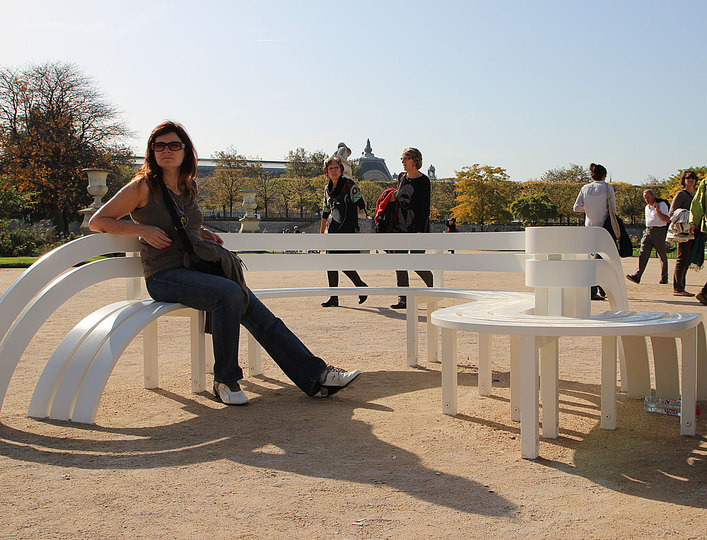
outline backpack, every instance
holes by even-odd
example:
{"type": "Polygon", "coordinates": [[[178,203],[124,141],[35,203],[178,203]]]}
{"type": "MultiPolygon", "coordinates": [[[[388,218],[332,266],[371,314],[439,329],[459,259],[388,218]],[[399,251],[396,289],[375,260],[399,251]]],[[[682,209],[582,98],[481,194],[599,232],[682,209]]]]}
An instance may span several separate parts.
{"type": "Polygon", "coordinates": [[[380,233],[387,233],[392,231],[396,221],[398,212],[398,205],[397,200],[391,201],[392,195],[396,192],[396,188],[386,188],[379,197],[376,203],[374,218],[375,224],[375,232],[380,233]]]}

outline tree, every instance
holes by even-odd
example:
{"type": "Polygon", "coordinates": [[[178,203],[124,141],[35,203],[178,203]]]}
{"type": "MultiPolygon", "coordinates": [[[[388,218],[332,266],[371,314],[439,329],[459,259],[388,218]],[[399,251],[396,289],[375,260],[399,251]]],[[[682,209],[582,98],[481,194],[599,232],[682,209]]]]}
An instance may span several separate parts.
{"type": "Polygon", "coordinates": [[[34,194],[30,193],[27,194],[19,192],[17,188],[11,184],[7,178],[0,178],[0,220],[11,219],[21,219],[26,217],[31,211],[34,205],[34,194]]]}
{"type": "Polygon", "coordinates": [[[208,182],[209,199],[211,203],[223,208],[224,217],[228,208],[229,217],[233,217],[233,208],[241,198],[237,192],[244,188],[247,181],[246,172],[249,171],[247,159],[232,146],[226,150],[217,152],[212,156],[216,162],[216,167],[208,182]]]}
{"type": "Polygon", "coordinates": [[[323,188],[326,184],[326,178],[323,176],[312,178],[299,177],[289,178],[282,177],[283,184],[287,185],[288,198],[291,205],[298,210],[301,219],[305,212],[315,212],[320,209],[321,202],[323,197],[323,188]]]}
{"type": "Polygon", "coordinates": [[[550,199],[547,194],[543,194],[537,195],[533,195],[519,198],[512,203],[511,210],[514,216],[520,219],[524,227],[535,226],[547,224],[550,219],[554,219],[557,215],[557,207],[550,199]]]}
{"type": "Polygon", "coordinates": [[[662,196],[667,199],[671,200],[677,192],[683,189],[680,183],[680,177],[685,170],[693,170],[700,180],[707,176],[707,166],[701,166],[699,167],[690,167],[679,170],[674,174],[665,182],[665,186],[662,192],[662,196]]]}
{"type": "Polygon", "coordinates": [[[267,172],[263,169],[262,164],[258,163],[249,163],[246,168],[245,171],[249,186],[256,190],[257,194],[257,200],[259,207],[263,208],[263,217],[267,218],[271,208],[281,190],[280,187],[280,179],[267,172]]]}
{"type": "Polygon", "coordinates": [[[519,185],[511,181],[503,168],[475,164],[471,167],[467,166],[457,173],[457,194],[455,200],[457,204],[452,209],[452,213],[459,223],[476,223],[481,224],[509,222],[513,219],[509,208],[515,196],[519,190],[519,185]]]}
{"type": "Polygon", "coordinates": [[[570,163],[570,166],[566,168],[551,169],[545,172],[539,181],[554,183],[566,182],[584,184],[591,182],[592,180],[588,170],[579,165],[570,163]]]}
{"type": "Polygon", "coordinates": [[[644,187],[625,183],[611,183],[615,191],[617,207],[617,213],[626,218],[630,219],[631,224],[635,224],[644,217],[645,202],[643,196],[644,187]]]}
{"type": "Polygon", "coordinates": [[[36,193],[37,210],[41,215],[51,217],[55,224],[67,233],[69,223],[79,218],[78,210],[91,202],[86,190],[86,178],[81,169],[91,167],[113,168],[120,164],[126,164],[124,157],[130,153],[117,143],[130,134],[121,120],[117,109],[102,98],[93,81],[72,64],[56,62],[30,66],[22,69],[2,68],[0,74],[0,172],[11,177],[21,193],[36,193]]]}
{"type": "Polygon", "coordinates": [[[574,203],[583,184],[571,182],[561,182],[549,183],[545,181],[532,180],[521,184],[522,196],[526,197],[531,196],[536,196],[544,194],[548,196],[550,200],[557,208],[557,217],[562,225],[563,216],[569,225],[571,217],[577,216],[573,209],[574,203]]]}
{"type": "Polygon", "coordinates": [[[286,158],[287,162],[285,167],[286,171],[285,176],[292,178],[298,177],[311,178],[316,177],[321,175],[323,171],[323,163],[328,158],[328,154],[323,151],[308,152],[303,148],[299,147],[295,150],[289,152],[286,158]]]}
{"type": "Polygon", "coordinates": [[[431,181],[431,202],[430,219],[434,221],[444,218],[450,215],[455,202],[455,191],[456,185],[454,179],[450,178],[433,181],[431,181]]]}

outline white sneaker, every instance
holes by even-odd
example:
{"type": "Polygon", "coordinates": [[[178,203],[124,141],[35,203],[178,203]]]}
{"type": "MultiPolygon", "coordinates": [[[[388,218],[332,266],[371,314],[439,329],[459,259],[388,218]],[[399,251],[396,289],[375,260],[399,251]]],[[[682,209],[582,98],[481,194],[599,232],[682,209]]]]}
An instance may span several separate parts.
{"type": "Polygon", "coordinates": [[[241,389],[238,382],[227,383],[214,382],[213,390],[216,397],[225,404],[232,405],[245,405],[249,401],[247,397],[241,389]]]}
{"type": "Polygon", "coordinates": [[[327,397],[332,395],[352,383],[362,372],[358,369],[348,372],[343,369],[332,366],[327,366],[324,380],[321,384],[321,390],[320,390],[322,397],[327,397]]]}

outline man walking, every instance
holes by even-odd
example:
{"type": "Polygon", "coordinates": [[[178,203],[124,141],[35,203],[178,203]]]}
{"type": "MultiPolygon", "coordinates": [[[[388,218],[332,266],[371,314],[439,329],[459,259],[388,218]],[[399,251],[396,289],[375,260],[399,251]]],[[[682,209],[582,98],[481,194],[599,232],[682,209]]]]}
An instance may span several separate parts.
{"type": "Polygon", "coordinates": [[[643,195],[646,202],[645,211],[645,221],[646,227],[641,242],[639,257],[638,270],[633,274],[626,275],[627,279],[635,283],[640,283],[641,277],[647,265],[653,247],[661,261],[661,277],[660,284],[668,284],[668,276],[667,248],[665,240],[667,233],[667,226],[670,221],[668,203],[658,198],[652,189],[646,189],[643,195]]]}

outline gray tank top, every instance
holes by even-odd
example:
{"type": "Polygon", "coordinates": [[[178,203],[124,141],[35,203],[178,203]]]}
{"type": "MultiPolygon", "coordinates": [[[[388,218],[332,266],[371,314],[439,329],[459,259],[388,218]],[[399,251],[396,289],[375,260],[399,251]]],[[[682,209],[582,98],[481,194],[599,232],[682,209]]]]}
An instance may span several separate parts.
{"type": "MultiPolygon", "coordinates": [[[[130,216],[135,223],[160,227],[170,238],[173,242],[169,247],[162,249],[155,248],[140,238],[141,246],[141,259],[145,278],[160,271],[172,268],[183,267],[183,259],[185,251],[182,241],[177,233],[172,219],[165,203],[162,199],[156,201],[150,189],[147,205],[134,209],[130,216]]],[[[195,199],[191,204],[186,204],[186,194],[178,195],[171,192],[177,207],[178,214],[184,214],[187,220],[186,232],[194,242],[200,238],[199,230],[203,222],[202,213],[195,199]]]]}

